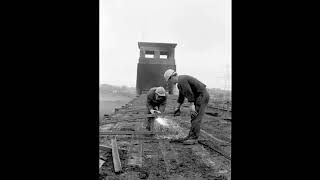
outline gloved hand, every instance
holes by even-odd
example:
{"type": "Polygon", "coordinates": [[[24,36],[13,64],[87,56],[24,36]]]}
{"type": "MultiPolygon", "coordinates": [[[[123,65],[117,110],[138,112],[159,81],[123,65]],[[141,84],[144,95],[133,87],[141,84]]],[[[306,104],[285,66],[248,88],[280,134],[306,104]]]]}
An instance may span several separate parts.
{"type": "Polygon", "coordinates": [[[191,119],[194,119],[198,114],[195,109],[195,105],[193,103],[191,106],[190,116],[191,114],[191,119]]]}
{"type": "Polygon", "coordinates": [[[155,114],[156,113],[160,114],[162,112],[152,109],[150,110],[151,114],[155,114]]]}
{"type": "Polygon", "coordinates": [[[161,112],[157,110],[156,109],[155,113],[160,114],[161,114],[161,112]]]}
{"type": "Polygon", "coordinates": [[[178,108],[175,108],[174,112],[174,116],[179,116],[181,112],[180,109],[181,108],[176,107],[178,108]]]}
{"type": "Polygon", "coordinates": [[[191,111],[197,111],[195,109],[195,105],[192,103],[190,107],[191,107],[191,111]]]}
{"type": "Polygon", "coordinates": [[[191,119],[193,119],[199,114],[195,111],[191,111],[190,113],[191,117],[191,119]]]}

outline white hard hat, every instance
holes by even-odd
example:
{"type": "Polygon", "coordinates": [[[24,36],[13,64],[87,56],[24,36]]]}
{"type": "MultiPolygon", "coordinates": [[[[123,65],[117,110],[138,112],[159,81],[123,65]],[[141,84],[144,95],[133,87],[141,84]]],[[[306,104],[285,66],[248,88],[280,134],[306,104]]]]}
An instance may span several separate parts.
{"type": "Polygon", "coordinates": [[[166,70],[166,72],[164,73],[164,77],[167,82],[168,80],[175,72],[174,70],[170,69],[166,70]]]}
{"type": "Polygon", "coordinates": [[[165,91],[166,90],[162,87],[158,87],[157,89],[156,87],[155,93],[159,95],[160,96],[166,96],[165,91]]]}

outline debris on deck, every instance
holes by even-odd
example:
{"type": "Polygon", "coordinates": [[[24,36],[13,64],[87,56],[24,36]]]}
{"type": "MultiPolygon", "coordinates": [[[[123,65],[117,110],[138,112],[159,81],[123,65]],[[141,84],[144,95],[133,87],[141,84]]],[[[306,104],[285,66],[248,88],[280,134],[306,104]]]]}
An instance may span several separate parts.
{"type": "Polygon", "coordinates": [[[141,94],[125,105],[117,109],[115,113],[107,115],[100,123],[100,161],[99,165],[100,179],[147,179],[151,180],[156,179],[163,179],[174,180],[179,179],[184,180],[195,179],[199,180],[210,179],[231,179],[231,109],[221,108],[216,108],[210,103],[202,122],[199,143],[194,145],[184,145],[181,143],[170,143],[171,140],[185,137],[189,133],[190,123],[189,107],[186,105],[182,106],[180,116],[173,116],[173,110],[176,105],[177,96],[173,95],[169,95],[165,114],[155,120],[154,130],[150,132],[146,130],[145,125],[147,117],[145,104],[146,98],[146,94],[141,94]],[[117,152],[118,154],[112,152],[117,152]]]}

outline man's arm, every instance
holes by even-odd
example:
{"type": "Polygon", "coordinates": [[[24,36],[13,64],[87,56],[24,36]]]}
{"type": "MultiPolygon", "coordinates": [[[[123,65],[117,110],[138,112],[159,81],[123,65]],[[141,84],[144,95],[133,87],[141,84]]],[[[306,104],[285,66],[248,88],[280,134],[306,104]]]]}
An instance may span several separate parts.
{"type": "MultiPolygon", "coordinates": [[[[196,102],[195,101],[194,95],[190,86],[188,82],[189,81],[184,80],[183,82],[182,80],[180,84],[178,84],[179,92],[179,96],[180,98],[180,93],[182,93],[188,100],[188,102],[192,103],[196,102]]],[[[182,104],[184,99],[183,100],[181,99],[177,99],[179,100],[178,103],[182,102],[181,104],[182,104]]]]}
{"type": "Polygon", "coordinates": [[[165,100],[159,105],[159,110],[162,114],[165,110],[167,102],[167,98],[165,96],[165,100]]]}
{"type": "Polygon", "coordinates": [[[146,105],[149,111],[153,109],[153,107],[151,103],[152,102],[152,98],[150,94],[148,94],[147,97],[147,101],[146,105]]]}
{"type": "Polygon", "coordinates": [[[195,103],[194,105],[195,100],[194,95],[188,81],[186,80],[185,80],[180,83],[180,88],[181,88],[183,93],[186,97],[187,98],[189,103],[190,103],[191,112],[191,117],[194,118],[197,114],[195,108],[195,103]]]}
{"type": "Polygon", "coordinates": [[[185,98],[182,92],[182,88],[180,84],[177,85],[177,86],[179,90],[179,96],[177,102],[177,103],[181,105],[184,101],[185,98]]]}

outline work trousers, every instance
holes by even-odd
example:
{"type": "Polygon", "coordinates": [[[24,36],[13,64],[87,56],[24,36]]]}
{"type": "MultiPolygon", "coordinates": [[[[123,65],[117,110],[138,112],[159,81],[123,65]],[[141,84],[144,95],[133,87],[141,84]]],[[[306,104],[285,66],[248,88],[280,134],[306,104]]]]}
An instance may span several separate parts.
{"type": "Polygon", "coordinates": [[[198,114],[195,118],[191,119],[191,126],[188,137],[191,139],[198,139],[200,134],[200,128],[202,119],[205,113],[206,108],[208,104],[210,97],[207,91],[198,96],[195,101],[195,109],[198,114]]]}
{"type": "MultiPolygon", "coordinates": [[[[149,132],[150,131],[154,129],[154,123],[155,117],[148,117],[147,120],[146,124],[146,128],[149,132]]],[[[151,114],[150,109],[149,111],[148,109],[147,114],[151,114]]],[[[155,108],[157,107],[155,107],[152,109],[156,110],[160,107],[155,108]]]]}

